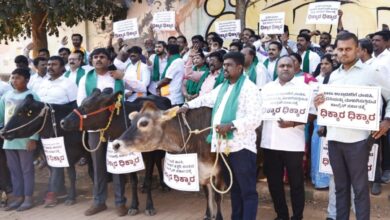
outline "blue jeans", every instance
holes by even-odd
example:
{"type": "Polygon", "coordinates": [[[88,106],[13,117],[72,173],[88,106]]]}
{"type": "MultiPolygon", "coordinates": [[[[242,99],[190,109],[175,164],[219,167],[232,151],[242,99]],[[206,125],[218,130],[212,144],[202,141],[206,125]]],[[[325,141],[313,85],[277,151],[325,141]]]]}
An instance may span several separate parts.
{"type": "MultiPolygon", "coordinates": [[[[230,191],[231,195],[231,203],[232,211],[231,220],[255,220],[256,218],[258,202],[258,194],[256,190],[256,154],[246,149],[244,149],[237,152],[232,152],[226,157],[233,174],[233,183],[232,187],[230,191]]],[[[221,159],[222,167],[222,173],[226,184],[229,185],[230,181],[229,174],[225,165],[221,159]]]]}

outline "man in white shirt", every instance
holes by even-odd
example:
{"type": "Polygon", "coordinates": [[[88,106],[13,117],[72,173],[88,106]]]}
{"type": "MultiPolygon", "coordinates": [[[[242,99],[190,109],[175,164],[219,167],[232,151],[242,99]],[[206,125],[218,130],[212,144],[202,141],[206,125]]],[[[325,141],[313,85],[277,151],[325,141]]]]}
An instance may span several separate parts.
{"type": "MultiPolygon", "coordinates": [[[[371,137],[378,139],[387,132],[390,126],[390,83],[388,77],[377,68],[374,69],[362,63],[357,57],[358,45],[358,40],[355,34],[345,32],[337,36],[337,55],[342,65],[330,75],[329,84],[342,85],[369,86],[377,86],[381,87],[382,96],[387,105],[385,117],[380,124],[379,130],[372,134],[368,131],[327,126],[327,133],[329,156],[333,171],[336,189],[336,197],[337,219],[349,219],[350,209],[350,196],[351,184],[355,195],[356,219],[370,219],[370,205],[368,175],[368,154],[370,146],[367,145],[367,138],[371,137]]],[[[325,102],[325,98],[324,94],[320,94],[315,97],[315,105],[318,106],[325,102]]]]}
{"type": "Polygon", "coordinates": [[[65,67],[66,71],[68,71],[70,67],[68,61],[69,55],[71,54],[71,50],[70,52],[69,48],[63,47],[64,48],[60,48],[58,52],[58,55],[63,59],[65,63],[65,67]]]}
{"type": "Polygon", "coordinates": [[[36,57],[33,61],[34,66],[36,69],[37,73],[32,75],[31,74],[30,80],[27,86],[30,89],[36,93],[38,93],[37,92],[42,84],[42,82],[48,79],[49,77],[49,75],[47,73],[47,67],[48,61],[46,58],[40,57],[36,57]]]}
{"type": "MultiPolygon", "coordinates": [[[[194,99],[184,105],[178,112],[185,112],[189,109],[199,108],[203,106],[213,108],[212,119],[212,126],[214,127],[207,140],[211,141],[212,149],[219,148],[219,152],[228,152],[226,158],[231,169],[234,181],[231,190],[231,219],[235,219],[255,220],[257,211],[258,199],[258,195],[256,191],[256,155],[257,151],[255,142],[256,140],[256,134],[255,129],[261,124],[261,112],[259,109],[261,104],[259,91],[253,82],[250,81],[243,73],[245,59],[242,53],[236,52],[230,52],[224,56],[224,75],[227,80],[209,93],[194,99]],[[217,134],[222,137],[221,143],[228,142],[219,146],[217,134]]],[[[222,167],[222,173],[225,180],[226,184],[230,183],[228,171],[224,164],[222,167]]]]}
{"type": "Polygon", "coordinates": [[[64,77],[69,79],[70,81],[75,83],[78,87],[79,82],[81,79],[85,74],[85,69],[81,68],[82,58],[82,56],[78,53],[71,53],[68,58],[69,62],[70,69],[64,73],[64,77]]]}
{"type": "MultiPolygon", "coordinates": [[[[293,213],[291,219],[302,219],[305,202],[303,163],[303,159],[305,148],[305,127],[303,123],[280,120],[278,121],[264,121],[263,126],[261,146],[264,153],[264,173],[266,174],[269,189],[274,205],[275,212],[277,213],[277,219],[290,219],[289,213],[285,197],[283,178],[285,167],[287,170],[291,194],[291,201],[293,213]]],[[[294,77],[295,73],[294,68],[294,62],[292,58],[288,56],[284,56],[279,59],[277,66],[278,78],[274,81],[270,82],[263,87],[262,91],[273,90],[279,90],[286,87],[301,87],[309,88],[302,79],[297,79],[294,77]]]]}
{"type": "Polygon", "coordinates": [[[133,46],[127,51],[129,55],[131,61],[128,65],[125,70],[124,78],[123,78],[125,85],[125,94],[126,100],[132,102],[138,97],[145,96],[147,95],[147,89],[149,85],[150,79],[150,73],[149,69],[146,64],[141,62],[142,49],[137,46],[133,46]]]}
{"type": "MultiPolygon", "coordinates": [[[[89,72],[81,78],[78,89],[77,102],[79,106],[84,98],[90,95],[95,87],[101,90],[107,88],[113,88],[115,92],[122,91],[124,90],[123,81],[113,78],[108,68],[111,63],[109,52],[104,48],[97,48],[92,53],[92,63],[94,67],[94,71],[89,72]]],[[[93,197],[94,197],[92,206],[83,213],[87,216],[90,216],[107,209],[107,207],[105,203],[107,198],[107,182],[106,165],[105,163],[107,142],[102,142],[98,150],[91,153],[94,171],[93,197]]],[[[113,179],[115,194],[115,203],[118,216],[122,216],[128,213],[125,206],[126,202],[126,199],[124,195],[124,175],[113,174],[113,179]]],[[[89,131],[88,136],[88,144],[93,151],[99,143],[100,135],[99,131],[89,131]]]]}
{"type": "Polygon", "coordinates": [[[310,47],[310,36],[305,34],[299,34],[297,38],[297,46],[298,52],[301,56],[303,61],[301,65],[301,68],[303,72],[308,73],[313,73],[316,69],[321,60],[318,54],[310,50],[309,45],[310,47]]]}
{"type": "Polygon", "coordinates": [[[280,56],[282,48],[282,44],[276,41],[272,41],[269,45],[268,53],[268,57],[263,63],[266,68],[267,68],[268,76],[269,79],[274,80],[277,78],[277,65],[276,65],[280,56]]]}
{"type": "Polygon", "coordinates": [[[184,62],[182,58],[180,58],[179,51],[179,46],[174,44],[168,44],[167,47],[168,58],[167,65],[164,71],[160,77],[160,81],[157,84],[156,88],[159,95],[166,97],[170,99],[172,105],[180,105],[184,103],[184,98],[181,90],[184,73],[184,62]]]}
{"type": "Polygon", "coordinates": [[[158,41],[155,46],[155,54],[152,54],[147,61],[147,64],[151,73],[151,81],[149,85],[148,90],[151,94],[156,95],[157,93],[156,89],[157,83],[160,79],[160,77],[163,73],[167,64],[167,57],[166,48],[167,44],[163,41],[158,41]]]}
{"type": "Polygon", "coordinates": [[[258,61],[256,55],[255,47],[253,46],[247,46],[241,50],[241,53],[243,53],[245,57],[244,74],[248,76],[251,81],[256,84],[256,86],[260,89],[271,80],[268,73],[266,68],[263,63],[258,61]]]}

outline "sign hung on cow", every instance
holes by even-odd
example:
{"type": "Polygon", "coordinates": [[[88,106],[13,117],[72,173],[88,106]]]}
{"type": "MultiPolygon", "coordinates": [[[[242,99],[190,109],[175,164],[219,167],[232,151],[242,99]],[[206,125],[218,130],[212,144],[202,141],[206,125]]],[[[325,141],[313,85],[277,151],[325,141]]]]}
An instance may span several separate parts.
{"type": "Polygon", "coordinates": [[[164,11],[162,12],[158,12],[153,15],[152,28],[157,31],[170,31],[175,30],[175,12],[173,11],[164,11]]]}
{"type": "MultiPolygon", "coordinates": [[[[319,168],[319,172],[327,174],[333,175],[333,173],[329,157],[328,148],[328,141],[323,136],[320,141],[320,148],[321,146],[320,153],[319,168]]],[[[376,164],[378,153],[378,144],[374,144],[371,149],[370,154],[369,152],[368,169],[368,180],[370,181],[374,181],[375,177],[376,164]]]]}
{"type": "Polygon", "coordinates": [[[311,3],[309,6],[307,15],[306,20],[306,24],[337,24],[338,22],[338,11],[340,7],[340,2],[334,1],[327,1],[325,2],[321,2],[311,3]]]}
{"type": "Polygon", "coordinates": [[[196,153],[186,154],[172,154],[166,153],[164,161],[164,182],[171,188],[182,191],[199,191],[199,185],[198,164],[198,159],[196,153]]]}
{"type": "Polygon", "coordinates": [[[279,12],[275,13],[264,13],[260,14],[259,23],[259,29],[261,34],[282,34],[284,33],[285,13],[283,12],[279,12]]]}
{"type": "Polygon", "coordinates": [[[139,37],[139,33],[138,28],[137,18],[131,18],[133,19],[128,19],[120,21],[114,22],[113,24],[113,28],[114,36],[117,38],[121,38],[125,40],[130,39],[138,38],[139,37]]]}
{"type": "Polygon", "coordinates": [[[64,139],[62,136],[61,137],[49,138],[46,139],[42,138],[41,140],[48,165],[52,167],[69,167],[69,164],[65,148],[64,139]]]}
{"type": "Polygon", "coordinates": [[[117,152],[113,149],[112,142],[108,142],[107,148],[106,161],[107,172],[114,174],[123,174],[135,172],[145,169],[144,163],[143,161],[142,154],[138,152],[134,152],[126,154],[122,154],[118,152],[117,152]]]}
{"type": "Polygon", "coordinates": [[[273,89],[263,89],[261,92],[263,104],[261,109],[262,113],[262,120],[278,120],[282,119],[286,121],[291,121],[303,123],[307,122],[310,106],[311,108],[312,102],[313,90],[309,87],[305,88],[299,87],[283,87],[277,90],[273,89]]]}
{"type": "Polygon", "coordinates": [[[325,95],[325,102],[318,107],[318,125],[329,126],[344,128],[356,129],[374,131],[379,130],[380,116],[380,111],[381,107],[380,103],[381,97],[381,87],[357,86],[335,85],[321,85],[319,88],[319,93],[325,95]]]}
{"type": "Polygon", "coordinates": [[[229,20],[227,21],[223,21],[217,22],[215,23],[215,27],[216,33],[218,33],[222,39],[238,39],[240,38],[241,28],[241,24],[240,20],[229,20]]]}

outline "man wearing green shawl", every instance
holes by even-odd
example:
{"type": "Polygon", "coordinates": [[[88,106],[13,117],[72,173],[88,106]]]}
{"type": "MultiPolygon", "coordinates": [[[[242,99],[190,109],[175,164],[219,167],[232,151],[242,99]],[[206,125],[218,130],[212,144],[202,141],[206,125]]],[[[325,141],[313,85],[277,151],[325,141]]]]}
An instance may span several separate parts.
{"type": "Polygon", "coordinates": [[[258,60],[254,46],[246,46],[240,51],[245,55],[244,73],[252,82],[256,84],[256,86],[260,89],[267,83],[271,80],[268,75],[267,71],[263,63],[258,61],[258,60]]]}
{"type": "MultiPolygon", "coordinates": [[[[255,85],[243,73],[244,59],[244,55],[238,52],[230,52],[224,56],[224,75],[227,80],[210,92],[191,101],[183,105],[179,112],[185,112],[189,109],[197,108],[204,106],[213,108],[212,115],[212,123],[213,128],[208,138],[212,143],[212,148],[218,147],[220,152],[225,152],[224,156],[227,160],[228,164],[232,171],[234,180],[231,190],[231,203],[232,209],[231,219],[235,219],[256,220],[258,197],[256,190],[256,136],[255,129],[261,124],[261,111],[259,111],[261,104],[259,91],[255,85]],[[218,142],[223,144],[216,146],[218,142]],[[223,139],[222,142],[217,141],[223,139]]],[[[221,169],[226,184],[229,185],[229,175],[226,167],[222,162],[221,169]]]]}
{"type": "Polygon", "coordinates": [[[71,53],[68,58],[70,69],[64,73],[64,75],[67,79],[68,78],[78,86],[80,81],[81,77],[85,75],[85,71],[82,67],[81,69],[82,58],[83,59],[80,54],[76,53],[71,53]]]}
{"type": "Polygon", "coordinates": [[[297,45],[298,53],[300,54],[303,61],[301,65],[301,68],[303,72],[308,73],[313,73],[317,67],[321,60],[318,54],[310,50],[309,46],[311,42],[310,41],[310,36],[306,34],[299,34],[297,38],[297,45]]]}
{"type": "MultiPolygon", "coordinates": [[[[104,48],[97,48],[92,53],[92,62],[94,69],[90,71],[80,79],[78,90],[77,101],[78,105],[80,105],[84,98],[92,94],[93,89],[97,88],[101,90],[107,88],[111,88],[115,91],[124,91],[124,84],[122,80],[114,78],[108,68],[111,63],[109,56],[109,52],[104,48]]],[[[86,216],[90,216],[105,210],[108,208],[105,203],[107,198],[107,184],[106,163],[105,163],[107,147],[107,142],[101,142],[99,149],[91,153],[93,165],[93,173],[94,177],[93,188],[93,204],[84,213],[86,216]]],[[[114,191],[116,211],[118,216],[123,216],[127,214],[127,210],[125,206],[126,200],[124,193],[125,176],[117,174],[113,174],[114,191]]],[[[100,132],[96,131],[88,131],[88,144],[93,151],[98,145],[100,138],[100,132]]]]}
{"type": "Polygon", "coordinates": [[[199,96],[201,96],[210,92],[224,81],[225,79],[222,66],[223,64],[223,55],[221,51],[217,51],[209,54],[209,71],[207,71],[203,74],[198,83],[198,87],[197,90],[199,94],[199,96]]]}
{"type": "Polygon", "coordinates": [[[156,88],[157,84],[160,79],[160,77],[163,73],[167,64],[167,57],[166,48],[167,44],[163,41],[158,41],[155,46],[155,54],[152,54],[147,61],[147,64],[150,69],[152,77],[147,91],[156,96],[157,93],[156,88]]]}
{"type": "Polygon", "coordinates": [[[277,62],[280,56],[282,49],[282,45],[281,43],[276,41],[272,41],[269,45],[268,52],[268,57],[263,63],[266,68],[267,68],[268,76],[271,80],[275,80],[277,77],[277,72],[276,70],[277,62]]]}

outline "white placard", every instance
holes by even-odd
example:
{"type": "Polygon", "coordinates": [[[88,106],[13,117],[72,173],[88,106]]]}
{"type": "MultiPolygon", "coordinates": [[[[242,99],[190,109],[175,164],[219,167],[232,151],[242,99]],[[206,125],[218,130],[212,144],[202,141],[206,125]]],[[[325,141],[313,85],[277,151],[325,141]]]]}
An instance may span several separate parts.
{"type": "Polygon", "coordinates": [[[69,164],[65,148],[64,139],[63,137],[57,137],[55,138],[41,139],[41,140],[46,157],[48,165],[52,167],[69,167],[69,164]]]}
{"type": "Polygon", "coordinates": [[[215,23],[215,27],[216,33],[218,33],[222,39],[238,39],[240,38],[241,28],[241,21],[239,20],[230,20],[226,21],[220,21],[215,23]]]}
{"type": "Polygon", "coordinates": [[[137,18],[134,18],[130,19],[119,21],[113,23],[113,28],[114,36],[117,38],[121,38],[125,40],[128,39],[132,39],[137,38],[139,37],[139,33],[138,28],[137,18]]]}
{"type": "Polygon", "coordinates": [[[260,14],[259,24],[260,28],[259,29],[261,34],[283,34],[284,32],[285,16],[285,12],[278,12],[276,13],[264,13],[260,14]]]}
{"type": "Polygon", "coordinates": [[[320,125],[355,129],[375,131],[379,129],[380,113],[381,87],[357,86],[335,85],[320,85],[319,92],[325,95],[325,102],[318,107],[318,124],[320,125]]]}
{"type": "Polygon", "coordinates": [[[158,12],[154,14],[152,24],[152,28],[157,31],[170,31],[175,30],[175,12],[173,11],[166,11],[162,12],[158,12]]]}
{"type": "Polygon", "coordinates": [[[340,2],[333,1],[329,1],[327,2],[323,2],[311,3],[309,6],[306,20],[306,24],[337,24],[338,22],[338,11],[340,7],[340,2]]]}
{"type": "Polygon", "coordinates": [[[118,152],[115,152],[112,145],[112,142],[108,142],[107,147],[106,162],[107,172],[114,174],[122,174],[134,172],[145,169],[144,163],[143,161],[142,154],[138,152],[135,152],[127,154],[122,154],[118,152]]]}
{"type": "MultiPolygon", "coordinates": [[[[321,137],[320,142],[321,149],[320,152],[319,168],[319,172],[328,174],[333,175],[333,173],[329,158],[328,147],[328,142],[325,137],[321,137]]],[[[376,165],[378,150],[378,144],[374,144],[369,154],[368,167],[368,180],[370,181],[374,181],[375,175],[376,165]]]]}
{"type": "Polygon", "coordinates": [[[196,153],[186,154],[172,154],[166,153],[164,161],[164,182],[171,188],[182,191],[199,191],[198,161],[196,153]]]}
{"type": "Polygon", "coordinates": [[[262,112],[262,120],[279,120],[280,118],[286,121],[291,121],[305,123],[307,122],[310,107],[312,99],[313,91],[310,87],[283,87],[276,89],[269,89],[268,90],[266,86],[261,92],[263,102],[261,110],[262,112]]]}

